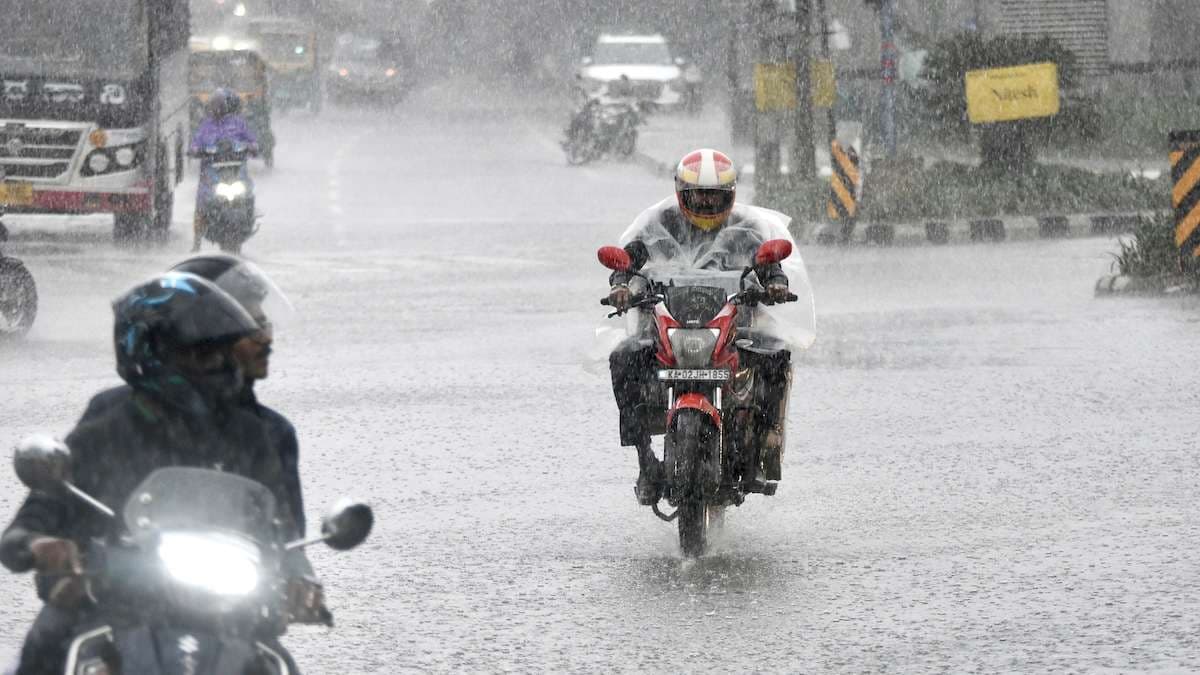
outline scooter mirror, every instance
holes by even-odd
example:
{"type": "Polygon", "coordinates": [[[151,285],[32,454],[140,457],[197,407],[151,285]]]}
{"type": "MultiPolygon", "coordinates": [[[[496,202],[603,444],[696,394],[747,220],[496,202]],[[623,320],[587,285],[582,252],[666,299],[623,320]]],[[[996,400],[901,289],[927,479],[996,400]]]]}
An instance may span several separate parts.
{"type": "Polygon", "coordinates": [[[374,518],[372,509],[366,503],[343,500],[336,504],[322,522],[322,535],[327,545],[336,550],[343,551],[353,549],[362,543],[369,535],[373,526],[374,518]]]}
{"type": "Polygon", "coordinates": [[[760,246],[755,255],[755,266],[765,266],[780,263],[791,255],[793,248],[792,243],[785,239],[773,239],[765,242],[760,246]]]}
{"type": "Polygon", "coordinates": [[[630,270],[632,266],[632,260],[629,254],[624,249],[613,246],[606,246],[600,248],[597,253],[600,263],[605,267],[614,271],[625,272],[630,270]]]}
{"type": "Polygon", "coordinates": [[[24,485],[34,490],[49,492],[61,489],[69,478],[71,459],[70,451],[61,441],[45,435],[32,435],[19,442],[14,451],[14,467],[18,477],[24,485]]]}

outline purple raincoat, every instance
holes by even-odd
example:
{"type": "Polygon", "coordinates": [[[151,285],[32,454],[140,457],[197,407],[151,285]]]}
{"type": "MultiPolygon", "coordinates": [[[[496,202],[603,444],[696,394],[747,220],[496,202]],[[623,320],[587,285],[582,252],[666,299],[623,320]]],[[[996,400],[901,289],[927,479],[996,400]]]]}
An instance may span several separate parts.
{"type": "MultiPolygon", "coordinates": [[[[218,119],[210,117],[205,117],[195,132],[189,150],[194,153],[199,152],[208,147],[217,144],[220,140],[227,139],[246,144],[257,150],[257,138],[244,119],[237,115],[227,115],[218,119]]],[[[204,203],[211,195],[213,187],[205,178],[207,173],[202,170],[197,197],[198,204],[204,203]]]]}

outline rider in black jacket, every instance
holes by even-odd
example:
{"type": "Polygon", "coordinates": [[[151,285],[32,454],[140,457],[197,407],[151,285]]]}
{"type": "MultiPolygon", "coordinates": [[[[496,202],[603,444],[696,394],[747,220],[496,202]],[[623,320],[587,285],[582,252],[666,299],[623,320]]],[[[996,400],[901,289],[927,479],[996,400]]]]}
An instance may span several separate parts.
{"type": "MultiPolygon", "coordinates": [[[[291,307],[285,296],[268,276],[254,264],[223,252],[193,256],[173,266],[170,271],[190,273],[211,281],[238,301],[258,324],[260,330],[236,342],[232,350],[244,371],[244,388],[237,400],[245,407],[265,424],[269,445],[279,456],[288,497],[287,501],[298,532],[289,533],[289,538],[301,538],[305,535],[306,526],[301,483],[299,475],[298,441],[295,428],[285,416],[259,402],[254,391],[255,382],[268,377],[274,326],[270,315],[290,314],[291,307]]],[[[86,420],[105,410],[124,395],[129,386],[125,385],[101,392],[93,397],[81,420],[86,420]]]]}
{"type": "MultiPolygon", "coordinates": [[[[132,490],[154,469],[171,466],[216,468],[252,478],[271,489],[281,505],[290,501],[278,453],[270,452],[266,429],[257,417],[237,402],[244,388],[243,372],[233,353],[233,345],[259,330],[258,324],[232,297],[207,280],[191,274],[169,273],[143,283],[114,302],[114,338],[118,373],[130,386],[105,394],[105,403],[83,419],[64,441],[73,455],[71,473],[74,484],[110,507],[119,510],[132,490]]],[[[34,491],[28,496],[0,541],[0,562],[15,572],[37,570],[39,596],[47,603],[29,633],[22,653],[19,674],[60,673],[72,628],[89,606],[78,577],[89,540],[116,536],[110,521],[69,496],[34,491]]],[[[302,554],[291,554],[286,562],[289,578],[311,577],[311,568],[302,554]]],[[[279,526],[285,534],[298,531],[289,508],[279,509],[279,526]]]]}

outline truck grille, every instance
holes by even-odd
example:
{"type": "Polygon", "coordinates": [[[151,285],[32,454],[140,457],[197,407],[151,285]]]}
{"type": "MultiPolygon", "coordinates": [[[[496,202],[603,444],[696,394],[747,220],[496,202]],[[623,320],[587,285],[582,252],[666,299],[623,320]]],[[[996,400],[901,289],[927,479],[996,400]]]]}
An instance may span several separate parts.
{"type": "Polygon", "coordinates": [[[66,178],[83,139],[85,126],[56,125],[52,123],[24,124],[0,121],[0,163],[7,178],[48,182],[66,178]]]}

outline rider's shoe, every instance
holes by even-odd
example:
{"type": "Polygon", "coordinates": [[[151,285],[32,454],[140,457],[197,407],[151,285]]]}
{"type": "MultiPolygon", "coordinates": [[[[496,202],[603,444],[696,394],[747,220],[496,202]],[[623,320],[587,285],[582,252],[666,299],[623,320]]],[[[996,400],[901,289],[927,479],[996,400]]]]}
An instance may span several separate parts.
{"type": "Polygon", "coordinates": [[[764,437],[761,453],[763,478],[768,481],[781,481],[781,468],[784,444],[784,437],[783,430],[779,428],[772,428],[767,431],[764,437]]]}
{"type": "Polygon", "coordinates": [[[654,505],[661,499],[662,493],[663,474],[662,465],[659,460],[655,459],[640,470],[635,489],[635,494],[640,505],[647,506],[654,505]]]}

